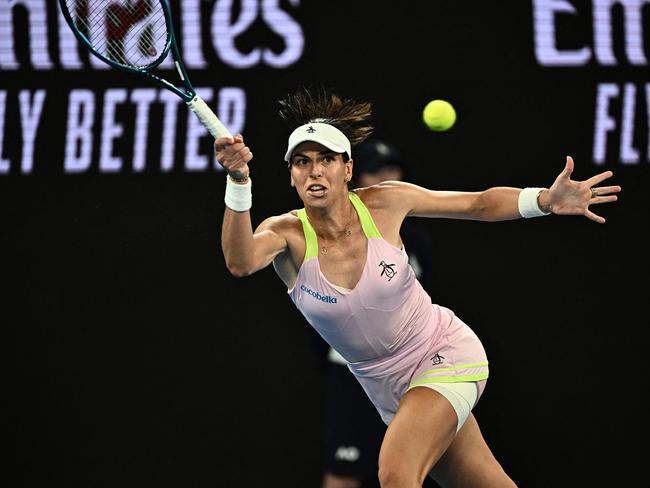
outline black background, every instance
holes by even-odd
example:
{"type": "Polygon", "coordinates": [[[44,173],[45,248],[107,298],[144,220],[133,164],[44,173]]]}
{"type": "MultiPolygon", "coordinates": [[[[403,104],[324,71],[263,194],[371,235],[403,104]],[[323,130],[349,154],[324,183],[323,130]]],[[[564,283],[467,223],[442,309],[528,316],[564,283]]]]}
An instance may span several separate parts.
{"type": "MultiPolygon", "coordinates": [[[[434,301],[452,309],[480,335],[490,359],[491,377],[475,414],[495,455],[521,487],[647,486],[643,444],[649,433],[641,396],[648,394],[645,355],[648,254],[648,166],[646,103],[640,98],[635,135],[643,158],[638,165],[624,165],[617,161],[618,146],[613,136],[605,166],[592,163],[595,103],[598,82],[635,83],[642,93],[648,67],[631,67],[622,55],[622,16],[616,10],[615,46],[620,66],[540,67],[534,56],[532,2],[404,2],[393,4],[336,1],[280,3],[302,25],[306,42],[303,57],[289,69],[232,70],[208,53],[210,70],[189,73],[195,86],[241,86],[249,95],[245,139],[255,152],[253,222],[300,206],[282,161],[288,132],[277,116],[277,100],[300,86],[326,85],[345,96],[373,102],[376,134],[397,144],[410,162],[409,180],[432,189],[477,191],[492,186],[550,186],[569,154],[576,160],[575,179],[584,179],[607,169],[615,172],[611,182],[624,187],[619,202],[592,208],[608,220],[601,226],[583,217],[557,217],[493,223],[426,220],[435,242],[434,301]],[[421,122],[421,109],[432,98],[445,98],[456,106],[459,121],[448,133],[432,133],[421,122]]],[[[37,140],[34,173],[0,175],[2,322],[8,341],[9,375],[6,389],[12,413],[6,419],[15,459],[13,486],[145,487],[315,487],[319,485],[323,378],[310,345],[310,332],[270,267],[241,281],[227,274],[219,244],[224,184],[222,172],[162,172],[154,165],[139,175],[128,169],[110,176],[97,171],[65,176],[62,166],[66,106],[56,89],[148,86],[141,80],[113,72],[38,72],[26,65],[20,72],[0,72],[0,87],[14,93],[23,88],[50,90],[37,140]]],[[[590,44],[591,2],[572,2],[580,13],[562,18],[560,44],[570,49],[590,44]]],[[[279,41],[258,25],[239,41],[243,51],[249,44],[279,41]]],[[[20,140],[5,136],[5,157],[19,160],[20,140]]],[[[19,120],[6,120],[8,134],[19,134],[19,120]]],[[[133,114],[125,109],[118,115],[126,126],[133,114]]],[[[612,104],[612,115],[620,114],[620,103],[612,104]]]]}

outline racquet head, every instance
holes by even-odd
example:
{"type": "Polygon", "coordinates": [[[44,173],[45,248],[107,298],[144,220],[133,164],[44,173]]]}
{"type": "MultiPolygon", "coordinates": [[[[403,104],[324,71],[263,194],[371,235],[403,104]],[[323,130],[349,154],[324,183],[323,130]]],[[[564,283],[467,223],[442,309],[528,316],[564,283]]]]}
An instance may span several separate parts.
{"type": "Polygon", "coordinates": [[[103,61],[119,69],[138,73],[178,95],[196,115],[214,137],[230,136],[230,132],[201,98],[196,93],[187,75],[174,34],[170,8],[167,0],[59,0],[63,14],[69,26],[79,40],[93,54],[103,61]],[[157,66],[167,57],[170,48],[184,88],[180,88],[150,71],[157,66]]]}
{"type": "Polygon", "coordinates": [[[88,47],[93,54],[108,63],[123,69],[140,71],[150,69],[160,64],[168,54],[173,36],[173,30],[168,6],[164,0],[59,0],[64,15],[79,40],[88,47]]]}

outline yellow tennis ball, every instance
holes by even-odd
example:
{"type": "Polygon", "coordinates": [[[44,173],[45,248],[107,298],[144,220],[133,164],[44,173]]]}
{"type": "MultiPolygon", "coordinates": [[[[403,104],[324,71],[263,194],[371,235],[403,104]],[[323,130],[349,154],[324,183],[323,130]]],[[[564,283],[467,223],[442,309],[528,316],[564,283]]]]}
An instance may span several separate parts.
{"type": "Polygon", "coordinates": [[[423,111],[423,121],[432,131],[445,131],[451,128],[454,124],[456,120],[456,112],[453,106],[448,101],[437,99],[429,102],[425,107],[423,111]]]}

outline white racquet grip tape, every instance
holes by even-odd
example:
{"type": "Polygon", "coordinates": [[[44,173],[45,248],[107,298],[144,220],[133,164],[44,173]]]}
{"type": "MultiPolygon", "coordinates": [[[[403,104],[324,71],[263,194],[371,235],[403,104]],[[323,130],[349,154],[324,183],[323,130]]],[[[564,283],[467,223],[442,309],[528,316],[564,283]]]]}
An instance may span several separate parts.
{"type": "Polygon", "coordinates": [[[520,192],[518,200],[518,208],[520,215],[524,218],[528,218],[548,215],[552,212],[545,212],[538,206],[538,194],[546,188],[527,187],[520,192]]]}
{"type": "Polygon", "coordinates": [[[204,100],[197,95],[189,102],[186,103],[192,111],[196,114],[199,119],[215,139],[219,137],[230,137],[231,135],[229,131],[205,102],[204,100]]]}
{"type": "Polygon", "coordinates": [[[238,184],[232,181],[230,177],[226,176],[227,181],[224,200],[227,207],[236,212],[244,212],[249,210],[252,206],[252,193],[251,189],[252,185],[252,181],[250,175],[246,184],[238,184]]]}

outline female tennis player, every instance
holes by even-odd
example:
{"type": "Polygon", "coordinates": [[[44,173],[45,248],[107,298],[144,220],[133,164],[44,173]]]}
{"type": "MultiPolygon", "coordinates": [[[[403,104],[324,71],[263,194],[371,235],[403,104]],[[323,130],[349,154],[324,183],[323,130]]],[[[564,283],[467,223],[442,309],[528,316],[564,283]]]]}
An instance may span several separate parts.
{"type": "Polygon", "coordinates": [[[378,475],[382,488],[420,487],[428,473],[444,487],[516,487],[490,451],[471,411],[483,392],[488,375],[488,361],[483,346],[470,327],[446,307],[434,303],[415,277],[399,235],[403,220],[410,216],[496,221],[549,215],[582,215],[601,224],[606,220],[590,210],[591,205],[616,201],[620,186],[596,186],[613,175],[608,170],[583,181],[570,180],[574,165],[572,157],[549,188],[494,187],[478,192],[435,191],[402,181],[390,181],[350,191],[348,183],[353,175],[353,148],[370,134],[371,104],[347,100],[326,91],[313,95],[304,89],[281,101],[280,116],[292,126],[285,155],[291,181],[305,207],[265,219],[253,232],[249,210],[253,204],[248,164],[253,156],[240,134],[215,140],[216,158],[228,170],[221,243],[227,268],[236,277],[245,277],[272,264],[296,307],[329,344],[342,355],[388,427],[380,449],[378,475]]]}

